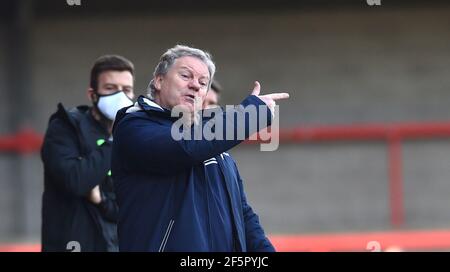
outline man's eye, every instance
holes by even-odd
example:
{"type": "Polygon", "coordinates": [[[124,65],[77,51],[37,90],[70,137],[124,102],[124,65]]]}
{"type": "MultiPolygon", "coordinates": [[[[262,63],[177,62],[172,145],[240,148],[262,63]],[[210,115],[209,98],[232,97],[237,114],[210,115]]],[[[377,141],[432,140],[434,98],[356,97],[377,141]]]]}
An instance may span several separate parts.
{"type": "Polygon", "coordinates": [[[184,78],[188,78],[189,76],[186,74],[182,74],[180,75],[184,78]]]}

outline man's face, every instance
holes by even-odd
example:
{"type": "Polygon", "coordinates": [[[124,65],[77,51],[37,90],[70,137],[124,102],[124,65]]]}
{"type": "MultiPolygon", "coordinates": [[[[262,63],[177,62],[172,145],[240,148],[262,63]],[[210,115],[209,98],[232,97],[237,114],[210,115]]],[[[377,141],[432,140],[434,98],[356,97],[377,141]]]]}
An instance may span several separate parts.
{"type": "MultiPolygon", "coordinates": [[[[134,99],[134,91],[133,87],[134,83],[132,74],[128,71],[103,71],[98,77],[98,86],[97,93],[100,95],[108,95],[113,93],[119,90],[123,91],[130,99],[134,99]]],[[[94,91],[91,87],[89,90],[89,97],[92,102],[93,99],[94,91]]]]}
{"type": "Polygon", "coordinates": [[[170,109],[176,106],[181,107],[189,112],[193,112],[202,109],[202,102],[207,92],[209,81],[210,80],[208,66],[202,61],[195,57],[186,56],[177,59],[165,75],[156,76],[154,85],[156,89],[155,100],[163,107],[170,109]]]}
{"type": "Polygon", "coordinates": [[[203,108],[206,109],[218,106],[218,100],[219,100],[217,92],[212,89],[210,89],[207,93],[203,102],[203,108]]]}

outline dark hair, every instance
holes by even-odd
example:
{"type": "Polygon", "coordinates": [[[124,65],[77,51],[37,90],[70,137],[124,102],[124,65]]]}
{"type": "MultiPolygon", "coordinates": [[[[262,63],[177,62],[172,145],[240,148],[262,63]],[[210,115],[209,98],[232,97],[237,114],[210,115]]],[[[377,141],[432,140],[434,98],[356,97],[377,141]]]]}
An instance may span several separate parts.
{"type": "Polygon", "coordinates": [[[98,87],[98,78],[101,73],[107,71],[129,71],[134,77],[134,66],[132,62],[125,58],[121,56],[117,55],[105,55],[98,58],[95,62],[91,70],[90,77],[90,87],[96,91],[98,87]]]}

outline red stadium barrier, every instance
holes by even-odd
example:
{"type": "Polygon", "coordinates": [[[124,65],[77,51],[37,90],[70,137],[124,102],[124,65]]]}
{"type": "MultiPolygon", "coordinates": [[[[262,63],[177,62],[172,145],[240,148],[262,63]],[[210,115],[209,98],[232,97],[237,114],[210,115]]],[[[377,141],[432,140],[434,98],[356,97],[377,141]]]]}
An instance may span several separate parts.
{"type": "Polygon", "coordinates": [[[0,152],[10,152],[22,154],[27,154],[34,153],[39,151],[43,141],[43,136],[31,129],[25,128],[14,134],[10,135],[0,136],[0,152]]]}
{"type": "Polygon", "coordinates": [[[450,230],[423,230],[419,231],[400,231],[382,232],[344,233],[300,235],[272,235],[270,238],[277,250],[283,252],[324,252],[347,251],[423,251],[450,250],[450,230]]]}
{"type": "Polygon", "coordinates": [[[22,243],[13,243],[9,244],[0,244],[0,252],[40,252],[41,250],[41,246],[40,244],[22,243]]]}
{"type": "MultiPolygon", "coordinates": [[[[273,235],[269,236],[277,251],[282,252],[332,252],[341,251],[345,252],[396,251],[423,251],[450,250],[450,230],[422,230],[420,231],[402,231],[380,232],[352,233],[319,234],[301,235],[273,235]]],[[[0,244],[0,252],[38,252],[42,249],[40,244],[22,244],[0,244]]]]}

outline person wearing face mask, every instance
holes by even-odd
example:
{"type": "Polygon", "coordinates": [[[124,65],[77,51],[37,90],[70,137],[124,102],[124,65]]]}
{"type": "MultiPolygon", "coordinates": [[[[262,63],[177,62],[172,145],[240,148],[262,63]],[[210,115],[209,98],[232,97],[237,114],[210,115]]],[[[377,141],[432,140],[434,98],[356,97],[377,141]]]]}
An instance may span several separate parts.
{"type": "Polygon", "coordinates": [[[117,111],[133,104],[134,92],[134,65],[124,57],[116,55],[105,55],[96,60],[91,70],[90,77],[90,85],[86,93],[93,106],[79,106],[67,111],[60,102],[56,112],[50,118],[41,151],[41,156],[44,168],[44,191],[42,199],[42,251],[118,251],[117,224],[118,211],[111,174],[112,127],[117,111]]]}

